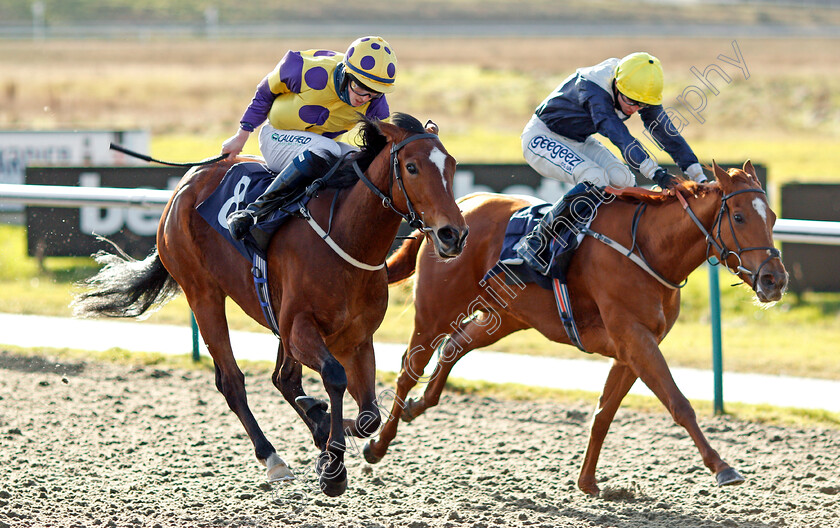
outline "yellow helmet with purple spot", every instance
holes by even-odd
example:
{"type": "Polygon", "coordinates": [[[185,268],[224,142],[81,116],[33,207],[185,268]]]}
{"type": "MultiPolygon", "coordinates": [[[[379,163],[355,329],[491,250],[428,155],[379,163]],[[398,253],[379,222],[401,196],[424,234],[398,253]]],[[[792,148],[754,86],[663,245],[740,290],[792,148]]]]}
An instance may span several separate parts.
{"type": "Polygon", "coordinates": [[[615,74],[616,86],[621,93],[633,100],[650,105],[658,105],[662,103],[662,96],[664,77],[663,71],[659,59],[647,53],[639,52],[628,55],[619,61],[615,74]]]}
{"type": "Polygon", "coordinates": [[[351,44],[344,55],[345,70],[366,87],[374,91],[382,93],[391,93],[394,89],[397,61],[395,53],[387,41],[378,36],[368,36],[357,39],[351,44]]]}

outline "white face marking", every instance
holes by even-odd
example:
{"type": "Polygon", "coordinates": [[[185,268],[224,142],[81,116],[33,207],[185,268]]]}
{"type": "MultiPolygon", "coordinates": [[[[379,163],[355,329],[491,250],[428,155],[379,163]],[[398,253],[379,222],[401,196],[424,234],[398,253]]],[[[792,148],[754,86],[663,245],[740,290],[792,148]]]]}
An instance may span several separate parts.
{"type": "Polygon", "coordinates": [[[752,204],[754,208],[766,223],[767,220],[766,205],[764,201],[758,197],[753,199],[752,204]]]}
{"type": "Polygon", "coordinates": [[[437,166],[440,172],[443,181],[444,189],[447,190],[447,183],[444,175],[446,156],[443,152],[436,147],[433,148],[429,155],[429,159],[437,166]]]}

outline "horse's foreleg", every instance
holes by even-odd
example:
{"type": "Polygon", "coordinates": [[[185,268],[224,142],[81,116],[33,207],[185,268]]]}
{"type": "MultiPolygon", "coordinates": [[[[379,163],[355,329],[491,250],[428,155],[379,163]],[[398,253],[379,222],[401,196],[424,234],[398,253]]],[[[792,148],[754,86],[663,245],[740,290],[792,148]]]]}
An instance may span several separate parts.
{"type": "Polygon", "coordinates": [[[254,446],[257,459],[267,467],[267,476],[269,481],[279,481],[290,480],[295,477],[288,466],[277,454],[275,449],[265,436],[248,406],[244,376],[234,358],[230,343],[224,311],[224,303],[205,299],[195,303],[188,297],[203,338],[214,361],[216,387],[224,396],[230,409],[238,416],[254,446]]]}
{"type": "Polygon", "coordinates": [[[278,358],[272,378],[273,383],[280,391],[284,398],[293,408],[311,431],[315,445],[322,451],[326,448],[329,432],[329,415],[326,402],[307,397],[302,387],[302,365],[288,354],[283,355],[282,342],[278,351],[278,358]]]}
{"type": "Polygon", "coordinates": [[[361,438],[367,438],[374,434],[381,424],[381,415],[375,401],[375,358],[372,339],[357,348],[356,352],[348,361],[348,391],[359,406],[359,413],[354,420],[344,419],[344,426],[346,434],[361,438]]]}
{"type": "Polygon", "coordinates": [[[339,496],[347,489],[347,475],[344,458],[346,448],[343,424],[343,396],[347,386],[347,376],[344,368],[329,351],[311,314],[299,313],[293,320],[289,341],[290,351],[296,359],[319,372],[330,401],[330,432],[326,447],[320,454],[316,463],[316,470],[319,476],[321,490],[328,496],[339,496]]]}
{"type": "Polygon", "coordinates": [[[605,385],[592,421],[588,445],[578,481],[578,485],[581,490],[591,495],[596,495],[600,491],[596,483],[595,472],[603,442],[607,434],[612,421],[621,402],[631,388],[637,377],[627,365],[614,361],[609,372],[605,385]]]}
{"type": "MultiPolygon", "coordinates": [[[[719,486],[726,485],[740,484],[745,480],[738,472],[727,464],[712,447],[700,429],[696,419],[696,415],[690,403],[676,386],[666,362],[657,345],[652,334],[647,333],[648,339],[641,343],[639,348],[630,353],[631,365],[636,375],[642,380],[665,406],[672,416],[676,423],[685,428],[697,447],[705,464],[715,475],[719,486]]],[[[635,336],[641,336],[640,332],[635,332],[635,336]]]]}

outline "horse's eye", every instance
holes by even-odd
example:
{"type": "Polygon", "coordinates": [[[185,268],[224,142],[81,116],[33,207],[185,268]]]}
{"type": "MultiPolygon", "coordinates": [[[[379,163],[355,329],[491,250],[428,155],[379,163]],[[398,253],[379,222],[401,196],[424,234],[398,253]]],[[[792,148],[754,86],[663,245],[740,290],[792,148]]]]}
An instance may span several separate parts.
{"type": "Polygon", "coordinates": [[[417,174],[417,168],[415,164],[413,163],[407,163],[406,166],[406,170],[407,170],[409,174],[417,174]]]}
{"type": "Polygon", "coordinates": [[[734,219],[736,223],[743,224],[745,221],[744,216],[740,213],[735,213],[733,216],[734,219]]]}

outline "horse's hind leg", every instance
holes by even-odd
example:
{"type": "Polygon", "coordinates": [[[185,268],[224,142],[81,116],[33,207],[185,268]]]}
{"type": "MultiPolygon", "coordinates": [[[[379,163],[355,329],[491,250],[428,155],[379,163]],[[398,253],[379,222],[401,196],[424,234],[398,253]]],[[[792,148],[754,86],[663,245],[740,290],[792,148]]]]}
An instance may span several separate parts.
{"type": "Polygon", "coordinates": [[[627,365],[614,361],[609,372],[605,385],[592,421],[588,445],[578,481],[578,485],[581,490],[591,495],[597,495],[600,491],[596,483],[595,471],[603,443],[613,419],[622,401],[634,383],[637,377],[627,365]]]}
{"type": "Polygon", "coordinates": [[[224,298],[222,294],[213,295],[206,293],[196,297],[190,296],[190,292],[185,288],[190,305],[194,312],[198,326],[215,364],[215,379],[217,388],[224,396],[231,410],[238,416],[254,446],[257,459],[267,467],[267,476],[269,481],[279,481],[293,479],[294,475],[283,460],[277,454],[275,449],[262,432],[248,405],[243,374],[236,363],[232,352],[224,309],[224,298]]]}
{"type": "Polygon", "coordinates": [[[326,444],[329,434],[329,416],[326,403],[307,397],[302,387],[302,365],[288,354],[283,354],[283,346],[281,341],[278,351],[278,357],[272,379],[273,383],[280,391],[286,401],[291,405],[311,431],[315,445],[322,451],[326,448],[326,444]],[[301,401],[306,401],[308,405],[301,405],[301,401]]]}
{"type": "Polygon", "coordinates": [[[525,325],[505,314],[490,310],[480,311],[477,317],[470,319],[467,323],[451,334],[449,339],[442,345],[439,360],[432,374],[422,397],[418,400],[408,399],[403,414],[404,421],[409,421],[420,415],[428,409],[437,405],[451,370],[458,361],[471,350],[491,345],[500,339],[518,330],[522,329],[525,325]]]}

